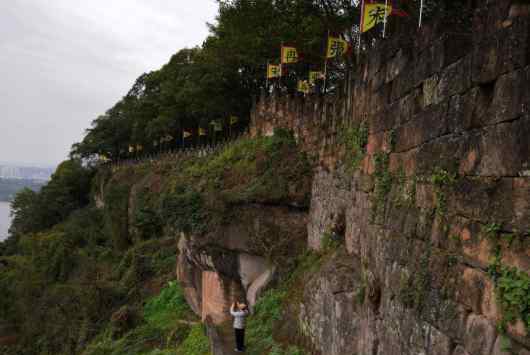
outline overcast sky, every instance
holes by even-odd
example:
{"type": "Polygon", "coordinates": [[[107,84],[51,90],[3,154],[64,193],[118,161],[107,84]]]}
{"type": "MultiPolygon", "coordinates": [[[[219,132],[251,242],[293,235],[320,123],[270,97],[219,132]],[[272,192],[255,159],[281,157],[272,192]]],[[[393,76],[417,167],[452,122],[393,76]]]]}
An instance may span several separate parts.
{"type": "Polygon", "coordinates": [[[178,49],[200,45],[208,34],[206,22],[213,22],[217,11],[215,0],[0,0],[0,119],[0,161],[50,165],[56,164],[67,157],[71,144],[82,139],[84,130],[90,126],[90,122],[109,108],[125,94],[141,73],[160,68],[178,49]]]}

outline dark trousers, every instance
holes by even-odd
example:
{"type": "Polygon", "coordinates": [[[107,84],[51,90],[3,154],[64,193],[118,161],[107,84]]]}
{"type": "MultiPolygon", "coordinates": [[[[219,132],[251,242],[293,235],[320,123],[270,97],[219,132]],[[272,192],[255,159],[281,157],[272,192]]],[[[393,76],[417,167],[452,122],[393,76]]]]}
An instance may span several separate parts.
{"type": "Polygon", "coordinates": [[[237,350],[242,351],[244,351],[245,346],[244,345],[245,329],[238,329],[234,328],[235,334],[236,346],[237,350]]]}

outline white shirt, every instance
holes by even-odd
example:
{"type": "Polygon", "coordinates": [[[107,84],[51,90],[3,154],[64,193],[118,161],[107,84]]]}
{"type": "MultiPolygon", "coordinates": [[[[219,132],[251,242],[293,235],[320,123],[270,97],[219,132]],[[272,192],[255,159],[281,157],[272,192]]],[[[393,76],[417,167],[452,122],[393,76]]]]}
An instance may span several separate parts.
{"type": "Polygon", "coordinates": [[[248,314],[248,310],[240,310],[236,311],[234,310],[234,306],[232,305],[230,309],[230,312],[234,319],[233,327],[236,329],[244,329],[245,327],[245,318],[248,314]]]}

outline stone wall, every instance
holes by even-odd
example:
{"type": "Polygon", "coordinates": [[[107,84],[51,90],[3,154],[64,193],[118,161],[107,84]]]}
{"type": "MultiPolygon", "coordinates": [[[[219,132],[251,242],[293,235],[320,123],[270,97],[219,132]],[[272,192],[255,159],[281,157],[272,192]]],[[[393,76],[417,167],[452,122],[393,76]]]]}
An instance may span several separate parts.
{"type": "Polygon", "coordinates": [[[276,127],[292,130],[300,144],[317,161],[308,226],[308,244],[318,251],[325,235],[338,232],[344,235],[343,255],[332,258],[306,286],[304,298],[297,316],[300,331],[317,354],[335,355],[344,354],[414,354],[465,355],[530,354],[530,337],[522,319],[515,319],[499,330],[506,313],[496,298],[500,295],[495,286],[499,269],[513,267],[520,272],[530,273],[530,6],[506,0],[489,1],[474,14],[472,33],[453,33],[451,28],[427,26],[414,37],[388,39],[367,53],[358,68],[336,96],[320,97],[261,97],[252,113],[251,135],[270,135],[276,127]],[[348,144],[353,136],[362,146],[348,144]],[[337,276],[337,267],[347,267],[337,276]]]}

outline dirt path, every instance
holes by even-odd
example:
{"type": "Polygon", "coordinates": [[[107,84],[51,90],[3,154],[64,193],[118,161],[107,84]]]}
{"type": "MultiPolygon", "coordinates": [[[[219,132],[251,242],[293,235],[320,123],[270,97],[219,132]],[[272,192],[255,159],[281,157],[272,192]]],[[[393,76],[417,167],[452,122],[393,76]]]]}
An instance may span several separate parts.
{"type": "Polygon", "coordinates": [[[243,353],[235,351],[235,346],[234,331],[232,327],[232,322],[228,321],[218,326],[208,325],[208,333],[211,341],[212,349],[212,355],[232,355],[245,354],[243,353]]]}

